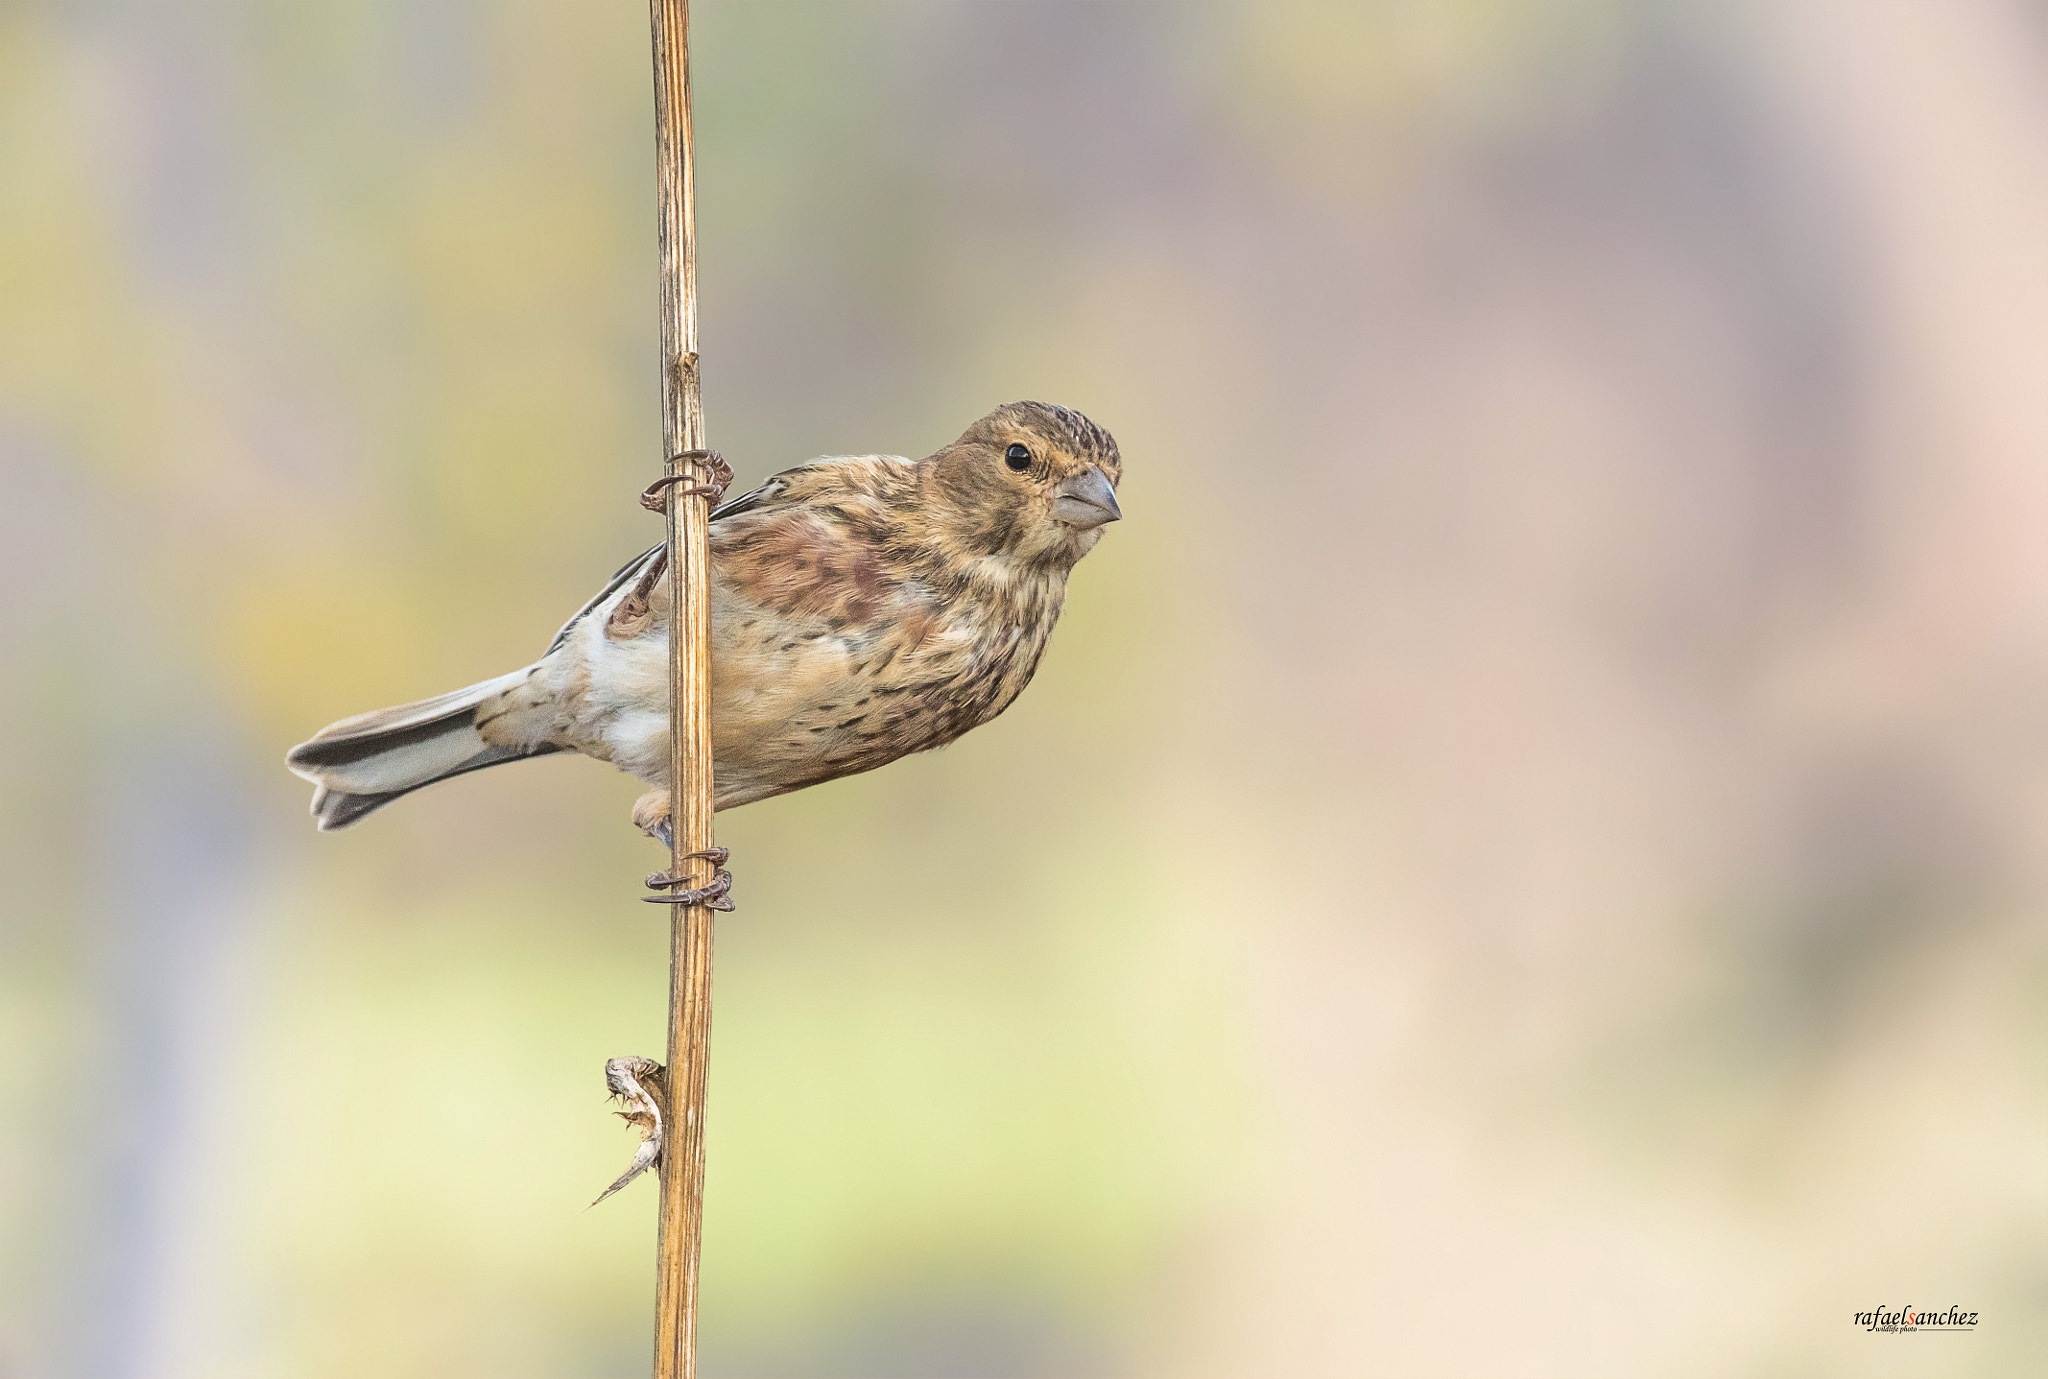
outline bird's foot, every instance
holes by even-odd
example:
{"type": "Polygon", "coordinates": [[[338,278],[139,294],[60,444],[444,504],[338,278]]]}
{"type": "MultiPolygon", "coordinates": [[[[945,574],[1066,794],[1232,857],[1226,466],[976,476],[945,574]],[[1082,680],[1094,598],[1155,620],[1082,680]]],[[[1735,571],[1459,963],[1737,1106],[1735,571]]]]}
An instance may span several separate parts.
{"type": "Polygon", "coordinates": [[[716,450],[684,450],[672,458],[677,472],[649,484],[640,497],[641,506],[654,513],[667,513],[669,489],[682,496],[703,495],[715,505],[733,479],[734,471],[716,450]],[[708,482],[695,482],[695,465],[702,465],[707,472],[708,482]]]}
{"type": "Polygon", "coordinates": [[[646,902],[676,905],[702,905],[713,910],[729,912],[737,908],[729,896],[734,876],[722,866],[731,856],[728,848],[715,847],[689,853],[677,860],[685,862],[700,858],[710,862],[714,872],[712,879],[703,887],[689,887],[694,869],[682,870],[672,868],[647,876],[645,884],[651,889],[674,888],[669,894],[643,897],[646,902]]]}
{"type": "MultiPolygon", "coordinates": [[[[680,885],[691,878],[686,872],[679,872],[672,867],[648,876],[645,884],[651,888],[671,887],[680,885]]],[[[699,858],[709,861],[715,869],[730,859],[730,849],[723,847],[712,848],[685,854],[681,860],[699,858]]]]}
{"type": "Polygon", "coordinates": [[[592,1202],[594,1206],[611,1196],[658,1162],[663,1148],[665,1103],[667,1098],[666,1071],[662,1064],[639,1056],[608,1059],[605,1068],[607,1086],[614,1098],[623,1102],[627,1109],[615,1113],[641,1130],[643,1138],[626,1171],[592,1202]]]}
{"type": "Polygon", "coordinates": [[[657,840],[665,847],[672,848],[671,798],[668,790],[658,788],[646,792],[636,801],[632,811],[632,821],[642,832],[657,840]]]}

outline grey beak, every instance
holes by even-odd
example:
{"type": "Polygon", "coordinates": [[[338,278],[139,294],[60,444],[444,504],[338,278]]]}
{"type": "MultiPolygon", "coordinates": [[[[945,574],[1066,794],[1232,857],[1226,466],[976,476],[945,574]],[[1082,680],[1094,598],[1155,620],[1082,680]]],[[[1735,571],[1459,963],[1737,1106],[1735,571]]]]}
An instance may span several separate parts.
{"type": "Polygon", "coordinates": [[[1092,466],[1082,473],[1062,483],[1055,491],[1054,515],[1059,521],[1084,529],[1097,527],[1119,520],[1122,515],[1113,488],[1100,468],[1092,466]]]}

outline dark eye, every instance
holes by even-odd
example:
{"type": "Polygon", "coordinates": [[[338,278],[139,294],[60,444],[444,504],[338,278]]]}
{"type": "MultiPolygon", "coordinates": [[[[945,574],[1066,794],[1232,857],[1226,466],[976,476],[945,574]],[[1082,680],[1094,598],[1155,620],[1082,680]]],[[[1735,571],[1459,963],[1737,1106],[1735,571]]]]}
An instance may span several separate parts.
{"type": "Polygon", "coordinates": [[[1011,444],[1006,451],[1005,460],[1008,468],[1021,473],[1030,467],[1032,457],[1030,450],[1022,444],[1011,444]]]}

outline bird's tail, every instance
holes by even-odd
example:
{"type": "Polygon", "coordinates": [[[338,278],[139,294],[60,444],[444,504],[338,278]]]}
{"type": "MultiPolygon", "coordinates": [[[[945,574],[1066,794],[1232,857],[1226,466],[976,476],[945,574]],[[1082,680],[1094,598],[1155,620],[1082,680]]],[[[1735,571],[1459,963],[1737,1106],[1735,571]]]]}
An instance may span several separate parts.
{"type": "Polygon", "coordinates": [[[477,708],[486,701],[523,683],[531,672],[529,668],[432,698],[350,717],[331,724],[286,754],[288,768],[316,785],[311,810],[320,831],[343,828],[402,795],[437,781],[483,768],[562,750],[549,743],[509,746],[486,743],[476,727],[477,708]]]}

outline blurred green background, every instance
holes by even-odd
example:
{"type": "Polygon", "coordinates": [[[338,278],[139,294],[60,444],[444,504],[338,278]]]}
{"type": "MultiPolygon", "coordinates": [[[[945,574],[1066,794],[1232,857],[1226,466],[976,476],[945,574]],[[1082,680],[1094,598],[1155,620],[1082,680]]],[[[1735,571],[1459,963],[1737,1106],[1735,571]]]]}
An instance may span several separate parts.
{"type": "MultiPolygon", "coordinates": [[[[1383,0],[1346,4],[700,4],[696,24],[703,340],[710,435],[748,481],[821,452],[929,452],[995,403],[1032,396],[1084,409],[1122,442],[1127,517],[1082,567],[1038,682],[1009,714],[945,752],[723,816],[743,908],[720,923],[702,1330],[711,1378],[2032,1374],[2048,1340],[2048,13],[2023,0],[1383,0]],[[1953,1305],[1982,1314],[1971,1336],[1866,1335],[1853,1312],[1953,1305]]],[[[0,5],[0,1374],[9,1378],[638,1375],[650,1353],[652,1188],[584,1210],[634,1144],[603,1104],[603,1059],[662,1050],[665,917],[636,898],[658,854],[626,824],[635,782],[562,757],[453,781],[338,836],[315,836],[282,751],[328,720],[514,668],[658,525],[633,499],[658,466],[650,87],[643,5],[522,0],[18,0],[0,5]]]]}

